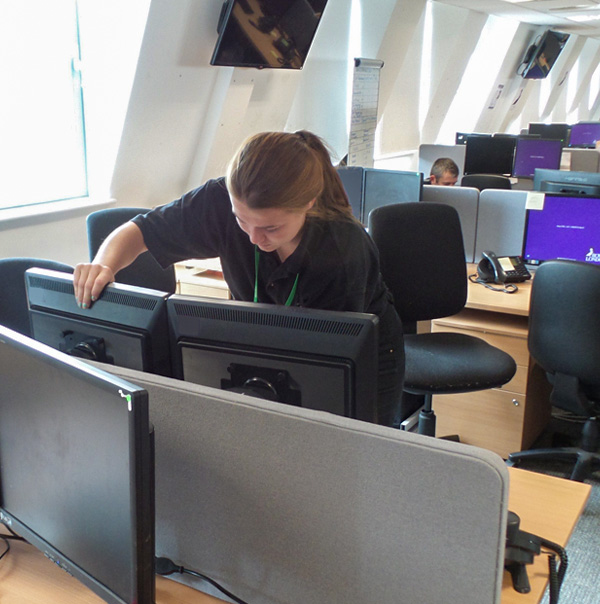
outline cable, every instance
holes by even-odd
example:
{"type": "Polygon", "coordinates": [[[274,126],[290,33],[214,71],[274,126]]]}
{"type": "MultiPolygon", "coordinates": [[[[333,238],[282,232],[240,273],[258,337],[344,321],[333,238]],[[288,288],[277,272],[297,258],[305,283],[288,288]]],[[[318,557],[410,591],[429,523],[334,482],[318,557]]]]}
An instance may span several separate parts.
{"type": "Polygon", "coordinates": [[[171,559],[164,557],[155,557],[155,573],[164,576],[176,573],[187,574],[201,579],[211,584],[228,597],[238,604],[247,604],[247,603],[234,595],[214,580],[207,576],[195,571],[187,569],[182,566],[177,566],[171,559]]]}
{"type": "Polygon", "coordinates": [[[506,284],[503,284],[503,287],[495,287],[486,282],[479,278],[476,274],[468,275],[469,280],[473,283],[479,284],[493,291],[506,293],[510,294],[514,293],[518,291],[518,287],[514,284],[510,283],[506,284]]]}
{"type": "Polygon", "coordinates": [[[550,580],[549,581],[549,604],[558,604],[560,591],[568,565],[568,559],[566,550],[559,545],[544,539],[540,539],[541,545],[549,550],[544,552],[549,556],[548,560],[550,580]],[[560,559],[560,565],[557,571],[556,564],[557,555],[560,559]]]}

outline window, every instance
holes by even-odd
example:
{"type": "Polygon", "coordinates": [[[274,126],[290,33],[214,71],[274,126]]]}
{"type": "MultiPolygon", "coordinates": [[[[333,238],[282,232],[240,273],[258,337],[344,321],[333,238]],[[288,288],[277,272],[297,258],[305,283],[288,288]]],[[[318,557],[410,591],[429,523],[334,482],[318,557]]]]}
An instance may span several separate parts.
{"type": "Polygon", "coordinates": [[[0,186],[0,209],[87,196],[85,138],[81,81],[79,66],[80,57],[76,0],[20,0],[16,2],[3,0],[0,4],[0,70],[3,93],[0,97],[0,155],[2,159],[2,180],[0,186]]]}

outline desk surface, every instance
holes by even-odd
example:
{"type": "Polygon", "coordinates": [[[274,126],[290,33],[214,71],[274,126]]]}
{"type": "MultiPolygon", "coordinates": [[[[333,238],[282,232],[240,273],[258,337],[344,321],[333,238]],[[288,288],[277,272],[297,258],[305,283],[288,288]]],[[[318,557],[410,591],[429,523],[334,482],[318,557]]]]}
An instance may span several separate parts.
{"type": "MultiPolygon", "coordinates": [[[[509,467],[510,481],[509,508],[520,516],[522,529],[565,546],[585,506],[591,489],[590,485],[552,477],[509,467]]],[[[103,604],[102,600],[79,582],[52,563],[32,546],[19,542],[11,542],[11,551],[0,563],[0,601],[9,604],[103,604]]],[[[540,601],[546,587],[548,574],[547,557],[539,555],[527,569],[532,589],[529,594],[520,594],[514,591],[509,576],[505,573],[501,598],[502,604],[528,604],[540,601]]],[[[157,604],[218,604],[222,601],[165,578],[157,576],[156,599],[157,604]]]]}
{"type": "MultiPolygon", "coordinates": [[[[466,307],[481,310],[517,315],[528,316],[532,281],[531,280],[517,284],[518,291],[511,294],[491,290],[480,284],[476,283],[468,282],[468,291],[466,307]]],[[[477,274],[477,264],[467,264],[467,275],[477,274]]],[[[498,285],[490,284],[494,287],[499,287],[498,285]]]]}

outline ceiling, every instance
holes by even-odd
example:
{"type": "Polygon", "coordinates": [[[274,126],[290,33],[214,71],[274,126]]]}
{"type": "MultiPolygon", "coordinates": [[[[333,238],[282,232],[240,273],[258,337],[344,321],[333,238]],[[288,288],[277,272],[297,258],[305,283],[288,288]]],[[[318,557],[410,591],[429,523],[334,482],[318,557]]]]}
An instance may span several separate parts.
{"type": "Polygon", "coordinates": [[[526,23],[550,27],[559,31],[600,39],[600,0],[435,0],[441,3],[466,8],[471,10],[513,19],[526,23]]]}

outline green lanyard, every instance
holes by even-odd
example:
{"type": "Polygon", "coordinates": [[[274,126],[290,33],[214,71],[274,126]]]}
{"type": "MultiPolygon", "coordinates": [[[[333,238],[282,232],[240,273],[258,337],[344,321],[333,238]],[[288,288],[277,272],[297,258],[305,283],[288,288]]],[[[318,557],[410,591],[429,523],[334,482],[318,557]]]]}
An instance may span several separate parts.
{"type": "MultiPolygon", "coordinates": [[[[257,246],[255,244],[255,274],[254,297],[254,302],[258,302],[258,277],[259,259],[260,255],[257,246]]],[[[290,306],[294,300],[297,288],[299,277],[299,272],[296,276],[292,289],[285,303],[285,306],[290,306]]]]}

